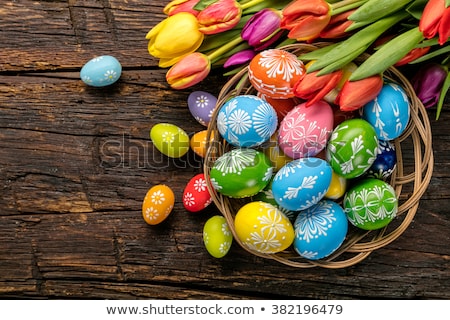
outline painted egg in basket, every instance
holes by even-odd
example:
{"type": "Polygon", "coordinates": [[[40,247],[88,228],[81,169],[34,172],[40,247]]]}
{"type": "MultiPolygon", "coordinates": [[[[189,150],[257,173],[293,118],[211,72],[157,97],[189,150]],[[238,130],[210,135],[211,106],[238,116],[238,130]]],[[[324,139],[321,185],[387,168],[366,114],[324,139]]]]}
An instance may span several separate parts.
{"type": "Polygon", "coordinates": [[[240,208],[236,214],[234,222],[237,236],[245,246],[251,250],[263,253],[276,253],[286,249],[294,242],[294,229],[289,219],[285,216],[274,205],[260,201],[255,201],[246,204],[240,208]]]}
{"type": "Polygon", "coordinates": [[[293,54],[287,51],[279,49],[268,49],[258,53],[251,61],[248,67],[249,80],[253,87],[259,92],[271,98],[278,99],[294,98],[293,87],[294,85],[305,72],[304,64],[293,54]]]}
{"type": "Polygon", "coordinates": [[[209,123],[217,102],[217,98],[213,95],[207,92],[203,91],[194,91],[189,95],[188,100],[188,107],[193,117],[201,124],[207,127],[209,123]]]}
{"type": "Polygon", "coordinates": [[[220,156],[215,162],[210,172],[210,180],[212,185],[215,190],[224,195],[234,198],[240,198],[253,196],[262,190],[269,182],[273,173],[273,168],[269,158],[262,152],[249,148],[237,148],[229,151],[220,156]]]}
{"type": "Polygon", "coordinates": [[[393,83],[385,83],[377,97],[362,108],[363,113],[362,118],[368,121],[376,129],[377,137],[381,140],[392,140],[400,136],[406,128],[408,124],[410,116],[410,106],[408,97],[404,89],[400,85],[393,83]]]}
{"type": "Polygon", "coordinates": [[[378,140],[374,128],[366,121],[362,119],[349,119],[338,125],[333,131],[326,150],[326,158],[335,172],[341,176],[348,179],[354,178],[362,175],[368,170],[375,160],[378,152],[378,140]]]}
{"type": "Polygon", "coordinates": [[[315,260],[327,257],[339,248],[345,239],[348,228],[348,222],[347,217],[342,207],[334,201],[328,200],[321,200],[315,205],[307,209],[302,211],[298,214],[294,224],[295,233],[294,248],[299,255],[310,260],[315,260]]]}
{"type": "Polygon", "coordinates": [[[207,207],[212,201],[212,199],[208,189],[204,173],[199,173],[190,179],[185,188],[183,192],[183,204],[186,210],[193,212],[198,212],[207,207]]]}
{"type": "Polygon", "coordinates": [[[278,132],[278,141],[280,147],[286,155],[294,159],[306,157],[315,156],[324,149],[333,129],[333,111],[330,105],[326,102],[321,100],[308,107],[303,103],[297,106],[286,115],[281,122],[278,132]]]}
{"type": "Polygon", "coordinates": [[[360,181],[349,190],[347,192],[344,198],[343,205],[344,209],[349,221],[356,227],[366,230],[374,230],[382,228],[391,222],[396,215],[398,210],[398,199],[392,186],[386,182],[375,178],[368,178],[360,181]]]}
{"type": "Polygon", "coordinates": [[[396,167],[397,159],[395,148],[395,146],[392,142],[380,140],[379,143],[379,148],[377,156],[374,162],[371,166],[367,172],[365,176],[367,177],[371,177],[383,180],[387,180],[392,174],[396,167]]]}
{"type": "Polygon", "coordinates": [[[219,132],[226,141],[232,145],[239,147],[254,147],[260,145],[270,139],[271,136],[276,130],[278,123],[276,112],[271,105],[259,97],[252,95],[241,95],[232,98],[223,104],[220,109],[217,118],[217,125],[219,132]]]}
{"type": "Polygon", "coordinates": [[[280,169],[276,174],[272,183],[272,191],[276,202],[282,207],[288,210],[295,211],[304,210],[315,204],[322,199],[328,190],[332,177],[332,169],[326,161],[318,158],[311,157],[293,160],[280,169]]]}

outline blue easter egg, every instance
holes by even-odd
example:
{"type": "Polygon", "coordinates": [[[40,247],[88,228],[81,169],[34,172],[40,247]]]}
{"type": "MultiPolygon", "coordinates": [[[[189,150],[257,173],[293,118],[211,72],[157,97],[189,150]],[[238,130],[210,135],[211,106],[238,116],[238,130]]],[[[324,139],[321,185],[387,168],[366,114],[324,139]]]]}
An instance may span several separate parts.
{"type": "Polygon", "coordinates": [[[194,91],[189,95],[188,100],[188,107],[192,115],[198,122],[204,126],[208,126],[217,102],[217,98],[213,95],[207,92],[203,91],[194,91]]]}
{"type": "Polygon", "coordinates": [[[82,68],[80,72],[80,77],[82,81],[86,84],[90,86],[98,87],[102,87],[110,85],[116,82],[120,78],[122,70],[121,64],[119,62],[115,57],[107,55],[103,55],[94,58],[87,62],[82,68]]]}
{"type": "Polygon", "coordinates": [[[396,168],[397,158],[394,144],[392,142],[380,140],[379,142],[378,153],[374,162],[368,170],[365,177],[370,177],[380,179],[386,181],[391,175],[396,168]]]}
{"type": "Polygon", "coordinates": [[[379,94],[375,99],[363,106],[362,111],[362,118],[369,122],[374,128],[379,140],[392,140],[398,137],[403,133],[407,126],[410,118],[410,103],[406,92],[400,85],[393,83],[386,83],[383,86],[379,94]]]}
{"type": "Polygon", "coordinates": [[[304,210],[314,205],[324,197],[330,185],[332,176],[332,170],[329,164],[323,159],[312,157],[307,158],[302,158],[291,161],[281,168],[276,174],[272,182],[272,190],[273,196],[278,205],[288,210],[295,211],[304,210]]]}
{"type": "Polygon", "coordinates": [[[298,214],[294,224],[295,231],[294,248],[299,255],[307,259],[314,260],[325,258],[337,250],[341,246],[345,239],[348,229],[348,222],[347,217],[342,207],[334,201],[328,200],[321,200],[315,205],[303,211],[298,214]]]}
{"type": "Polygon", "coordinates": [[[276,130],[278,123],[276,111],[271,105],[259,97],[252,95],[241,95],[232,98],[223,104],[219,111],[217,118],[217,126],[220,134],[229,144],[239,147],[256,147],[269,140],[272,135],[276,130]]]}

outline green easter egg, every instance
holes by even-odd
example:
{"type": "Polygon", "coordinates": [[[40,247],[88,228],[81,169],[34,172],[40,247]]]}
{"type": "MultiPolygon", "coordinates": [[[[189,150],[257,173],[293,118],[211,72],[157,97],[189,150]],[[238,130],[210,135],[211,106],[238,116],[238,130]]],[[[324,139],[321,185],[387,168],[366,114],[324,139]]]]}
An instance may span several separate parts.
{"type": "Polygon", "coordinates": [[[158,123],[152,127],[150,133],[150,137],[154,145],[160,152],[169,157],[173,158],[177,158],[181,157],[187,153],[190,147],[190,139],[186,132],[177,126],[173,124],[167,123],[158,123]]]}
{"type": "Polygon", "coordinates": [[[208,219],[204,226],[203,231],[203,238],[204,244],[206,249],[210,255],[216,258],[221,258],[225,256],[228,252],[231,246],[233,238],[232,234],[229,228],[225,218],[222,216],[217,215],[208,219]]]}

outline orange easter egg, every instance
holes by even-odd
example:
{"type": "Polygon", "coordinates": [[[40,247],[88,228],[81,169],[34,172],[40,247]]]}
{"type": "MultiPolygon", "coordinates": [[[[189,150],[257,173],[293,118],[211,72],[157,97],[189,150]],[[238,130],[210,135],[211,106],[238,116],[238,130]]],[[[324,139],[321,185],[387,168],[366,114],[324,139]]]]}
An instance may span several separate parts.
{"type": "Polygon", "coordinates": [[[168,186],[164,185],[156,185],[149,189],[143,201],[142,208],[142,213],[143,217],[147,224],[151,225],[155,225],[161,223],[168,217],[172,210],[174,206],[175,201],[175,197],[173,191],[168,186]]]}

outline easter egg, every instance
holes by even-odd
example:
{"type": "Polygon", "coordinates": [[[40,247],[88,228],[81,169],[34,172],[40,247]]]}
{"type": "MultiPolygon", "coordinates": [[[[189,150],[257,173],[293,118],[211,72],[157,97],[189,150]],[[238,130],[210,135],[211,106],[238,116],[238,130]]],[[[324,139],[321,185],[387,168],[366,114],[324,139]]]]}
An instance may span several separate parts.
{"type": "Polygon", "coordinates": [[[261,94],[258,94],[261,98],[268,102],[275,110],[277,114],[278,122],[282,122],[280,121],[285,117],[287,113],[293,109],[298,103],[296,99],[295,98],[277,99],[271,98],[261,94]]]}
{"type": "Polygon", "coordinates": [[[379,143],[378,153],[376,158],[374,162],[366,173],[365,177],[371,177],[383,180],[387,180],[392,174],[396,167],[397,159],[395,148],[393,142],[380,140],[379,143]]]}
{"type": "Polygon", "coordinates": [[[278,122],[276,113],[272,106],[265,101],[253,95],[240,95],[230,99],[222,105],[217,116],[217,124],[218,130],[222,137],[229,143],[234,146],[241,147],[253,147],[258,146],[270,139],[271,135],[275,132],[278,122]]]}
{"type": "Polygon", "coordinates": [[[98,87],[102,87],[110,85],[116,82],[120,78],[122,70],[122,67],[118,60],[114,57],[109,55],[103,55],[94,58],[90,60],[81,68],[80,75],[81,80],[86,84],[90,86],[98,87]]]}
{"type": "Polygon", "coordinates": [[[206,181],[204,173],[199,173],[189,180],[183,191],[183,204],[186,210],[192,212],[196,212],[200,211],[208,206],[212,201],[211,196],[207,187],[206,181]]]}
{"type": "Polygon", "coordinates": [[[287,51],[279,49],[268,49],[258,53],[258,54],[253,57],[248,66],[248,74],[249,80],[253,87],[259,92],[271,98],[278,99],[294,98],[293,86],[305,72],[304,64],[293,54],[287,51]]]}
{"type": "Polygon", "coordinates": [[[274,168],[275,173],[278,170],[282,167],[289,162],[293,160],[293,159],[285,155],[283,151],[281,149],[278,144],[278,134],[276,131],[271,137],[269,141],[268,145],[264,145],[263,151],[270,160],[274,168]]]}
{"type": "Polygon", "coordinates": [[[408,97],[404,89],[400,85],[393,83],[386,83],[383,86],[379,94],[375,99],[363,106],[362,111],[362,118],[369,122],[375,129],[378,139],[383,140],[392,140],[400,136],[406,128],[408,124],[410,116],[410,105],[408,97]]]}
{"type": "Polygon", "coordinates": [[[160,152],[169,157],[173,158],[177,158],[181,157],[187,153],[189,149],[190,145],[190,139],[186,132],[177,126],[173,124],[167,123],[158,123],[151,128],[150,135],[151,139],[154,145],[160,152]]]}
{"type": "Polygon", "coordinates": [[[332,169],[325,160],[317,158],[312,157],[293,160],[284,166],[276,173],[272,183],[272,191],[276,202],[283,208],[293,211],[303,210],[315,204],[322,199],[328,190],[332,176],[332,169]]]}
{"type": "Polygon", "coordinates": [[[188,108],[192,115],[198,122],[204,126],[208,126],[209,123],[217,102],[217,98],[213,95],[207,92],[203,91],[193,91],[188,97],[188,108]]]}
{"type": "Polygon", "coordinates": [[[337,250],[341,246],[345,239],[348,229],[348,222],[347,217],[342,207],[334,201],[328,200],[321,200],[315,205],[299,213],[294,223],[295,236],[294,245],[295,251],[301,256],[307,259],[314,260],[325,258],[337,250]]]}
{"type": "Polygon", "coordinates": [[[294,242],[294,229],[291,223],[277,208],[270,204],[260,201],[254,201],[246,204],[240,208],[236,214],[234,222],[236,233],[240,241],[250,250],[262,253],[276,253],[286,249],[294,242]]]}
{"type": "Polygon", "coordinates": [[[278,138],[279,146],[287,156],[296,159],[306,157],[314,156],[324,149],[333,129],[333,111],[330,105],[326,102],[321,100],[308,107],[303,103],[297,106],[286,115],[281,122],[278,132],[278,138]]]}
{"type": "Polygon", "coordinates": [[[233,237],[225,218],[222,216],[217,215],[208,219],[205,224],[203,230],[203,238],[204,244],[206,249],[210,255],[216,258],[222,258],[228,253],[232,243],[233,237]]]}
{"type": "Polygon", "coordinates": [[[234,198],[239,198],[248,197],[254,195],[263,189],[269,182],[272,176],[273,169],[270,161],[265,154],[254,149],[247,148],[231,149],[219,157],[214,163],[210,171],[210,181],[215,190],[224,195],[234,198]]]}
{"type": "Polygon", "coordinates": [[[360,181],[347,192],[344,197],[343,206],[348,219],[354,226],[366,230],[374,230],[382,228],[392,221],[396,215],[398,210],[398,199],[392,186],[386,182],[375,178],[368,178],[360,181]]]}
{"type": "MultiPolygon", "coordinates": [[[[206,145],[207,139],[207,130],[201,130],[203,131],[196,132],[190,139],[190,147],[194,152],[194,153],[203,158],[205,157],[207,144],[206,145]]],[[[213,141],[214,136],[214,132],[211,132],[211,136],[210,140],[213,141]]]]}
{"type": "Polygon", "coordinates": [[[347,181],[344,177],[340,176],[333,171],[332,172],[332,176],[329,188],[325,195],[325,198],[329,199],[336,200],[340,199],[345,194],[347,186],[347,181]]]}
{"type": "Polygon", "coordinates": [[[347,179],[358,177],[368,170],[375,160],[378,150],[378,140],[373,126],[363,119],[349,119],[338,125],[333,131],[327,146],[326,153],[326,158],[335,172],[343,177],[347,179]]]}
{"type": "Polygon", "coordinates": [[[175,201],[175,197],[173,192],[169,186],[163,185],[156,185],[149,189],[144,198],[142,205],[142,213],[143,217],[147,224],[151,225],[155,225],[160,223],[166,219],[172,211],[175,201]]]}

